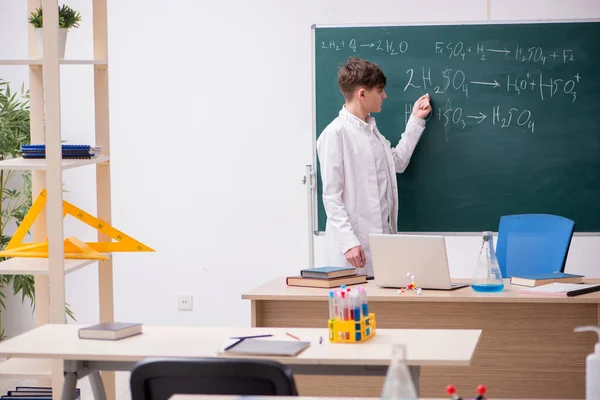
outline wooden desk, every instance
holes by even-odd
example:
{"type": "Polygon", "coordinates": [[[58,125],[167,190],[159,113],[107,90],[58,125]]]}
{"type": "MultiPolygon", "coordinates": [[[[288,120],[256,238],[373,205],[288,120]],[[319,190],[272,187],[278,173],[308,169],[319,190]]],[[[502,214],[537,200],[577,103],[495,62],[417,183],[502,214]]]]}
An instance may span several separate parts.
{"type": "MultiPolygon", "coordinates": [[[[317,397],[285,396],[236,396],[214,395],[172,395],[169,400],[263,400],[269,398],[273,400],[348,400],[348,397],[317,397]]],[[[420,400],[449,400],[448,396],[441,398],[420,398],[420,400]]],[[[375,397],[367,398],[361,397],[356,400],[381,400],[381,397],[375,397]]],[[[464,399],[469,399],[474,397],[474,392],[472,397],[468,397],[471,393],[461,393],[464,399]]],[[[493,398],[488,400],[503,400],[501,399],[493,398]]]]}
{"type": "MultiPolygon", "coordinates": [[[[376,314],[378,328],[471,329],[482,329],[483,333],[471,366],[466,368],[422,367],[420,378],[420,395],[426,397],[443,397],[445,387],[452,382],[463,391],[473,389],[479,384],[486,384],[491,397],[524,398],[585,398],[585,356],[593,351],[596,336],[572,332],[575,327],[586,325],[600,325],[600,292],[567,298],[522,296],[517,293],[520,287],[511,287],[507,280],[505,291],[497,294],[478,294],[469,287],[451,291],[424,291],[420,297],[413,291],[398,295],[396,289],[380,289],[371,281],[358,286],[366,287],[371,311],[376,314]]],[[[252,325],[258,327],[324,327],[328,316],[327,290],[286,286],[284,277],[279,277],[243,294],[242,298],[251,300],[252,312],[252,325]]],[[[382,377],[368,377],[352,380],[327,377],[327,382],[319,376],[302,376],[297,380],[300,394],[304,396],[351,396],[370,397],[379,396],[383,381],[382,377]]],[[[589,280],[590,283],[600,283],[600,280],[589,280]]]]}
{"type": "Polygon", "coordinates": [[[439,366],[443,365],[468,366],[481,334],[481,330],[396,330],[378,329],[376,336],[361,344],[335,344],[325,340],[320,343],[320,337],[327,338],[327,329],[233,328],[180,327],[164,326],[143,326],[143,334],[116,341],[86,340],[78,338],[79,325],[57,325],[47,324],[0,343],[0,356],[11,357],[65,359],[65,381],[63,391],[63,398],[73,399],[77,380],[89,374],[94,397],[99,400],[106,398],[98,371],[132,370],[136,362],[151,357],[237,357],[219,352],[224,341],[231,337],[273,333],[272,339],[294,340],[285,335],[289,332],[305,341],[310,341],[311,345],[296,357],[272,357],[258,356],[254,358],[267,358],[290,366],[294,374],[368,375],[384,376],[390,362],[392,344],[403,343],[407,346],[407,364],[417,368],[423,365],[439,366]]]}

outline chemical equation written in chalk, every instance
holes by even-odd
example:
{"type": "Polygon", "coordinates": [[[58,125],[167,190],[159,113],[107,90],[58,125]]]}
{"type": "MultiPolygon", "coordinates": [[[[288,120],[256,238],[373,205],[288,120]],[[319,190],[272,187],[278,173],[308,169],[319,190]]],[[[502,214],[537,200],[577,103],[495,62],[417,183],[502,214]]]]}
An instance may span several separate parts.
{"type": "MultiPolygon", "coordinates": [[[[372,60],[398,59],[403,61],[382,67],[386,72],[394,67],[394,87],[408,94],[430,93],[433,98],[442,99],[442,106],[435,107],[427,119],[435,119],[443,125],[447,141],[449,133],[462,131],[468,126],[478,126],[499,129],[515,128],[532,134],[536,132],[535,116],[532,111],[532,102],[553,103],[565,100],[572,104],[578,101],[578,91],[585,86],[585,76],[578,71],[579,54],[571,48],[557,46],[545,48],[541,46],[520,44],[504,45],[496,41],[476,40],[472,42],[433,40],[427,44],[419,43],[412,46],[410,41],[403,37],[386,35],[386,37],[366,40],[355,37],[317,42],[315,50],[319,52],[345,54],[339,61],[343,62],[346,55],[372,60]],[[485,96],[488,100],[484,109],[479,105],[481,96],[485,96]],[[575,66],[567,72],[561,66],[575,66]],[[485,67],[497,67],[501,63],[502,69],[485,67]],[[516,99],[526,99],[526,104],[516,99]],[[493,101],[489,101],[491,94],[493,101]]],[[[405,120],[409,119],[413,105],[406,103],[405,120]]]]}
{"type": "MultiPolygon", "coordinates": [[[[463,60],[476,59],[482,61],[505,61],[510,60],[520,63],[538,63],[542,65],[553,63],[560,63],[564,64],[576,62],[576,56],[573,50],[569,48],[546,50],[539,46],[525,46],[517,43],[512,49],[505,46],[487,46],[481,43],[469,44],[461,41],[457,42],[450,42],[436,41],[432,46],[435,54],[451,59],[459,59],[463,60]]],[[[408,41],[401,38],[393,39],[380,39],[364,41],[354,38],[350,38],[346,40],[338,40],[320,41],[319,51],[348,51],[354,53],[360,52],[365,54],[384,53],[390,56],[396,56],[407,54],[410,46],[408,41]]]]}
{"type": "MultiPolygon", "coordinates": [[[[453,106],[452,101],[448,100],[444,106],[438,107],[436,111],[429,114],[425,121],[436,119],[442,124],[446,136],[445,139],[448,140],[448,134],[454,130],[463,130],[468,124],[482,124],[486,123],[501,129],[516,127],[525,129],[532,133],[535,133],[535,122],[531,111],[526,108],[507,107],[498,105],[494,105],[486,109],[477,108],[479,111],[471,113],[465,110],[463,106],[453,106]]],[[[405,123],[407,123],[412,113],[413,103],[405,103],[405,123]]]]}

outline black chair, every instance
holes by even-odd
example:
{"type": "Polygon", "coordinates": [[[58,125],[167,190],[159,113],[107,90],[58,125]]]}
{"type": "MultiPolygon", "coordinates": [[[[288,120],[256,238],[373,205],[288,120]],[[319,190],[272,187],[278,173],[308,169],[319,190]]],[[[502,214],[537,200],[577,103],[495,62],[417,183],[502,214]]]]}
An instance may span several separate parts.
{"type": "Polygon", "coordinates": [[[266,360],[211,358],[200,358],[158,359],[143,360],[135,365],[130,377],[130,385],[132,400],[168,400],[173,394],[186,394],[266,396],[298,396],[294,378],[290,369],[279,363],[266,360]]]}

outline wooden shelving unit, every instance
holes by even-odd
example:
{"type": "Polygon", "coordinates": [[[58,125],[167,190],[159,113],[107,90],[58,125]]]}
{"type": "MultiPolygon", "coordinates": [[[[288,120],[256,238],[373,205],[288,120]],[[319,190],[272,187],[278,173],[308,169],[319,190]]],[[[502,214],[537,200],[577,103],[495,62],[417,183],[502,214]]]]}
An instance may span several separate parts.
{"type": "MultiPolygon", "coordinates": [[[[107,60],[78,60],[60,59],[59,62],[60,65],[90,65],[107,66],[107,60]]],[[[25,60],[15,59],[13,60],[0,60],[0,65],[10,65],[39,66],[43,66],[43,59],[33,59],[25,60]]]]}
{"type": "MultiPolygon", "coordinates": [[[[28,37],[29,59],[0,60],[0,65],[24,66],[29,69],[31,134],[31,143],[46,143],[46,160],[32,160],[20,158],[0,161],[0,169],[32,171],[32,194],[35,199],[44,187],[48,193],[45,211],[40,214],[33,228],[33,241],[40,242],[48,238],[48,259],[30,258],[12,258],[0,264],[0,274],[30,274],[35,276],[35,311],[36,327],[48,323],[65,324],[65,274],[90,265],[98,265],[100,322],[114,321],[112,257],[108,257],[106,261],[64,259],[62,189],[62,171],[66,169],[94,165],[96,170],[97,217],[111,224],[111,198],[108,75],[107,28],[107,0],[92,0],[93,26],[93,60],[58,59],[58,0],[27,0],[27,15],[23,15],[23,22],[29,25],[28,37]],[[60,87],[61,65],[89,65],[94,70],[95,142],[90,144],[102,146],[102,156],[89,160],[62,160],[60,113],[60,87]],[[43,39],[44,43],[44,59],[39,59],[34,28],[27,21],[27,16],[41,5],[44,11],[43,39]]],[[[0,363],[0,377],[50,379],[54,398],[61,398],[63,379],[63,363],[44,360],[13,358],[0,363]]],[[[115,400],[115,372],[102,374],[108,400],[115,400]]],[[[112,240],[108,237],[98,232],[98,242],[112,240]]]]}
{"type": "MultiPolygon", "coordinates": [[[[48,275],[50,270],[48,259],[40,258],[27,258],[15,257],[0,263],[0,273],[4,275],[48,275]]],[[[78,270],[97,261],[95,260],[64,259],[64,273],[66,274],[78,270]]]]}
{"type": "Polygon", "coordinates": [[[47,359],[31,359],[15,357],[1,363],[0,364],[0,375],[4,378],[45,379],[50,379],[51,377],[52,367],[51,360],[47,359]]]}
{"type": "MultiPolygon", "coordinates": [[[[43,171],[47,169],[47,161],[44,159],[32,159],[17,158],[13,159],[5,160],[0,161],[0,169],[13,170],[43,171]]],[[[61,160],[62,169],[70,169],[90,165],[104,163],[108,162],[109,160],[108,156],[102,155],[92,159],[65,159],[61,160]]]]}

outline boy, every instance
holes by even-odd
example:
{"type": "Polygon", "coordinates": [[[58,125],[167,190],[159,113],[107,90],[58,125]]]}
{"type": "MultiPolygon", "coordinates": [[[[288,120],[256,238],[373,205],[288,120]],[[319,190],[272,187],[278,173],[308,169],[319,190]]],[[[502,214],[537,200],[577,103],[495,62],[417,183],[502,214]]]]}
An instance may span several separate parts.
{"type": "Polygon", "coordinates": [[[398,197],[395,174],[404,172],[425,127],[424,119],[431,111],[429,95],[422,96],[415,103],[401,140],[394,149],[380,133],[371,114],[381,111],[382,102],[387,97],[385,91],[386,77],[377,65],[368,61],[352,57],[338,71],[338,84],[346,101],[336,118],[324,130],[317,142],[323,185],[323,201],[327,216],[326,235],[331,265],[365,268],[366,276],[373,276],[372,262],[368,241],[370,233],[397,233],[398,197]]]}

